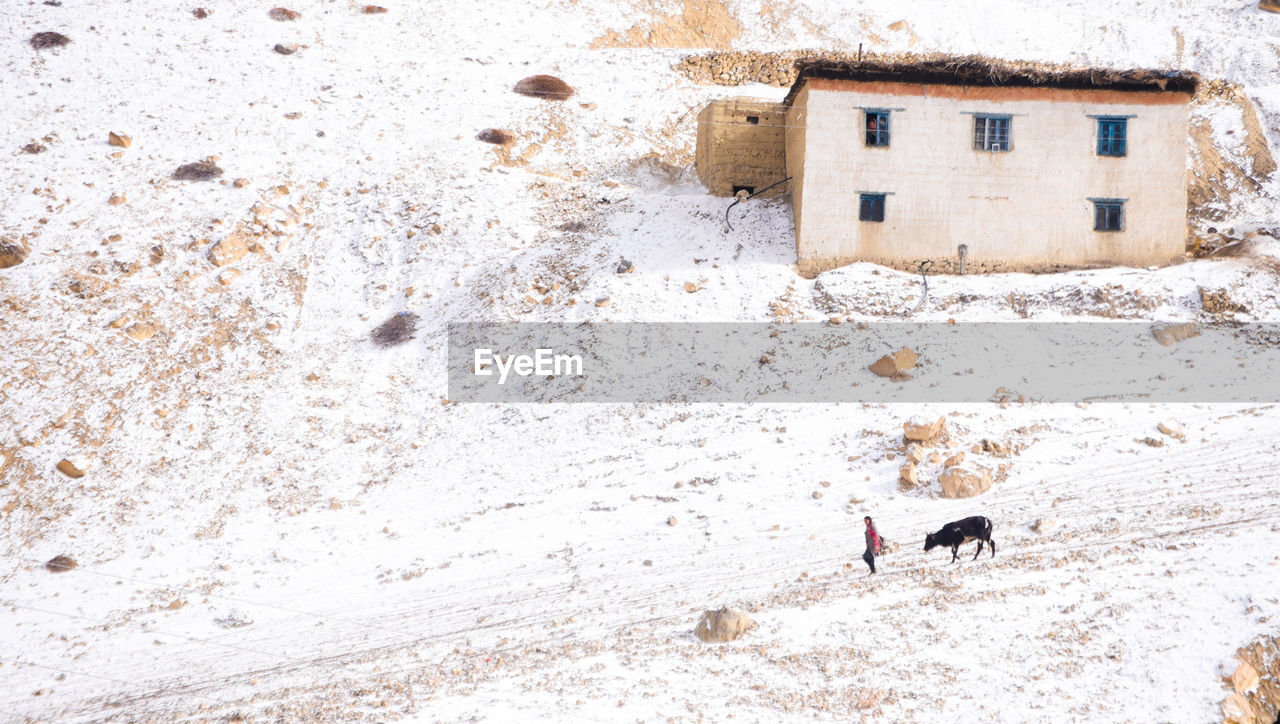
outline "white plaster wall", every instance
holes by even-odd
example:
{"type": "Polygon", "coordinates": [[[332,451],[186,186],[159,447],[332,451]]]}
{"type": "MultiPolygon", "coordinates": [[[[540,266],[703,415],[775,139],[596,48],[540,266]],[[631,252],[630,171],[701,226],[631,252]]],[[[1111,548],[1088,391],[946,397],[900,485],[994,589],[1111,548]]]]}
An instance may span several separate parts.
{"type": "Polygon", "coordinates": [[[796,143],[803,143],[803,182],[792,186],[804,215],[797,214],[797,259],[802,270],[819,270],[854,261],[895,261],[955,257],[957,244],[968,244],[970,264],[989,262],[1003,267],[1034,269],[1070,266],[1167,264],[1182,257],[1185,236],[1187,103],[1142,103],[1153,95],[1096,91],[1063,92],[1059,101],[1037,88],[1030,99],[999,98],[1012,92],[1002,89],[954,98],[930,96],[920,85],[875,84],[892,92],[805,89],[788,118],[804,121],[805,134],[788,135],[789,157],[796,143]],[[1012,114],[1012,151],[1003,154],[972,149],[973,112],[1012,114]],[[1097,121],[1089,115],[1132,115],[1128,122],[1128,156],[1117,158],[1096,156],[1097,121]],[[866,147],[863,142],[863,107],[893,108],[890,147],[866,147]],[[1092,197],[1126,198],[1123,232],[1095,232],[1092,197]],[[859,192],[888,192],[884,223],[858,221],[859,192]]]}

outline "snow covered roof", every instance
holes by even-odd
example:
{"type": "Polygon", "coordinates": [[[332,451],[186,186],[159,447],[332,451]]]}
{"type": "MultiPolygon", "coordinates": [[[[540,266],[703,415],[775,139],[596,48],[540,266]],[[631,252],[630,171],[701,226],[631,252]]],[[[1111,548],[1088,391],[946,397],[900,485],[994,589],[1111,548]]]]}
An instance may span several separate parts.
{"type": "Polygon", "coordinates": [[[837,54],[802,56],[795,61],[797,77],[783,102],[789,105],[807,79],[817,78],[958,85],[1003,86],[1046,86],[1073,89],[1106,89],[1111,90],[1194,93],[1200,77],[1189,71],[1155,69],[1118,69],[1061,65],[1024,61],[1011,61],[976,55],[961,56],[937,54],[923,56],[910,54],[878,55],[837,54]]]}

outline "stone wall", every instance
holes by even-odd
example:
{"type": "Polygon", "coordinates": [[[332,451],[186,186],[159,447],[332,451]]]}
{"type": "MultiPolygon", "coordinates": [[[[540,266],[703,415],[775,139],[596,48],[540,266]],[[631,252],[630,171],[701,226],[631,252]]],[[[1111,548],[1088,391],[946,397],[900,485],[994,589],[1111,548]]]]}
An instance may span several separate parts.
{"type": "MultiPolygon", "coordinates": [[[[756,192],[787,177],[784,141],[784,108],[778,103],[761,99],[736,98],[712,101],[698,115],[696,166],[699,178],[715,196],[733,196],[735,187],[746,187],[756,192]]],[[[760,196],[774,196],[787,192],[787,184],[781,184],[760,196]]]]}

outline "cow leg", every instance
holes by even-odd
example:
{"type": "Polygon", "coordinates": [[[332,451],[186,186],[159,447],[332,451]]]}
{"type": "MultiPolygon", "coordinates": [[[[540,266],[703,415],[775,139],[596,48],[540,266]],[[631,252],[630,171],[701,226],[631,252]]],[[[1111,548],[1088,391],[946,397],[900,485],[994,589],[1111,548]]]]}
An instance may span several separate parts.
{"type": "Polygon", "coordinates": [[[993,540],[989,539],[987,540],[991,553],[991,557],[994,557],[995,553],[995,545],[993,540]]]}
{"type": "Polygon", "coordinates": [[[950,563],[956,563],[958,559],[958,550],[959,546],[957,545],[952,546],[953,554],[953,559],[950,563]]]}
{"type": "Polygon", "coordinates": [[[976,560],[980,554],[983,547],[983,542],[980,538],[977,542],[977,550],[972,560],[976,560]]]}

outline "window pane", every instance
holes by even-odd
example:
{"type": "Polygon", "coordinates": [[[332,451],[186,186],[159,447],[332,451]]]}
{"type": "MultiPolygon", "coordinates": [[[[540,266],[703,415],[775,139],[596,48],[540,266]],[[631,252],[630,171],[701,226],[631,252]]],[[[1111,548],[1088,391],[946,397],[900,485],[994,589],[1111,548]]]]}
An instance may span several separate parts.
{"type": "Polygon", "coordinates": [[[884,210],[885,196],[881,194],[860,194],[859,221],[882,222],[884,219],[884,210]]]}
{"type": "Polygon", "coordinates": [[[865,146],[889,146],[889,114],[884,112],[865,112],[866,121],[865,134],[865,146]]]}

